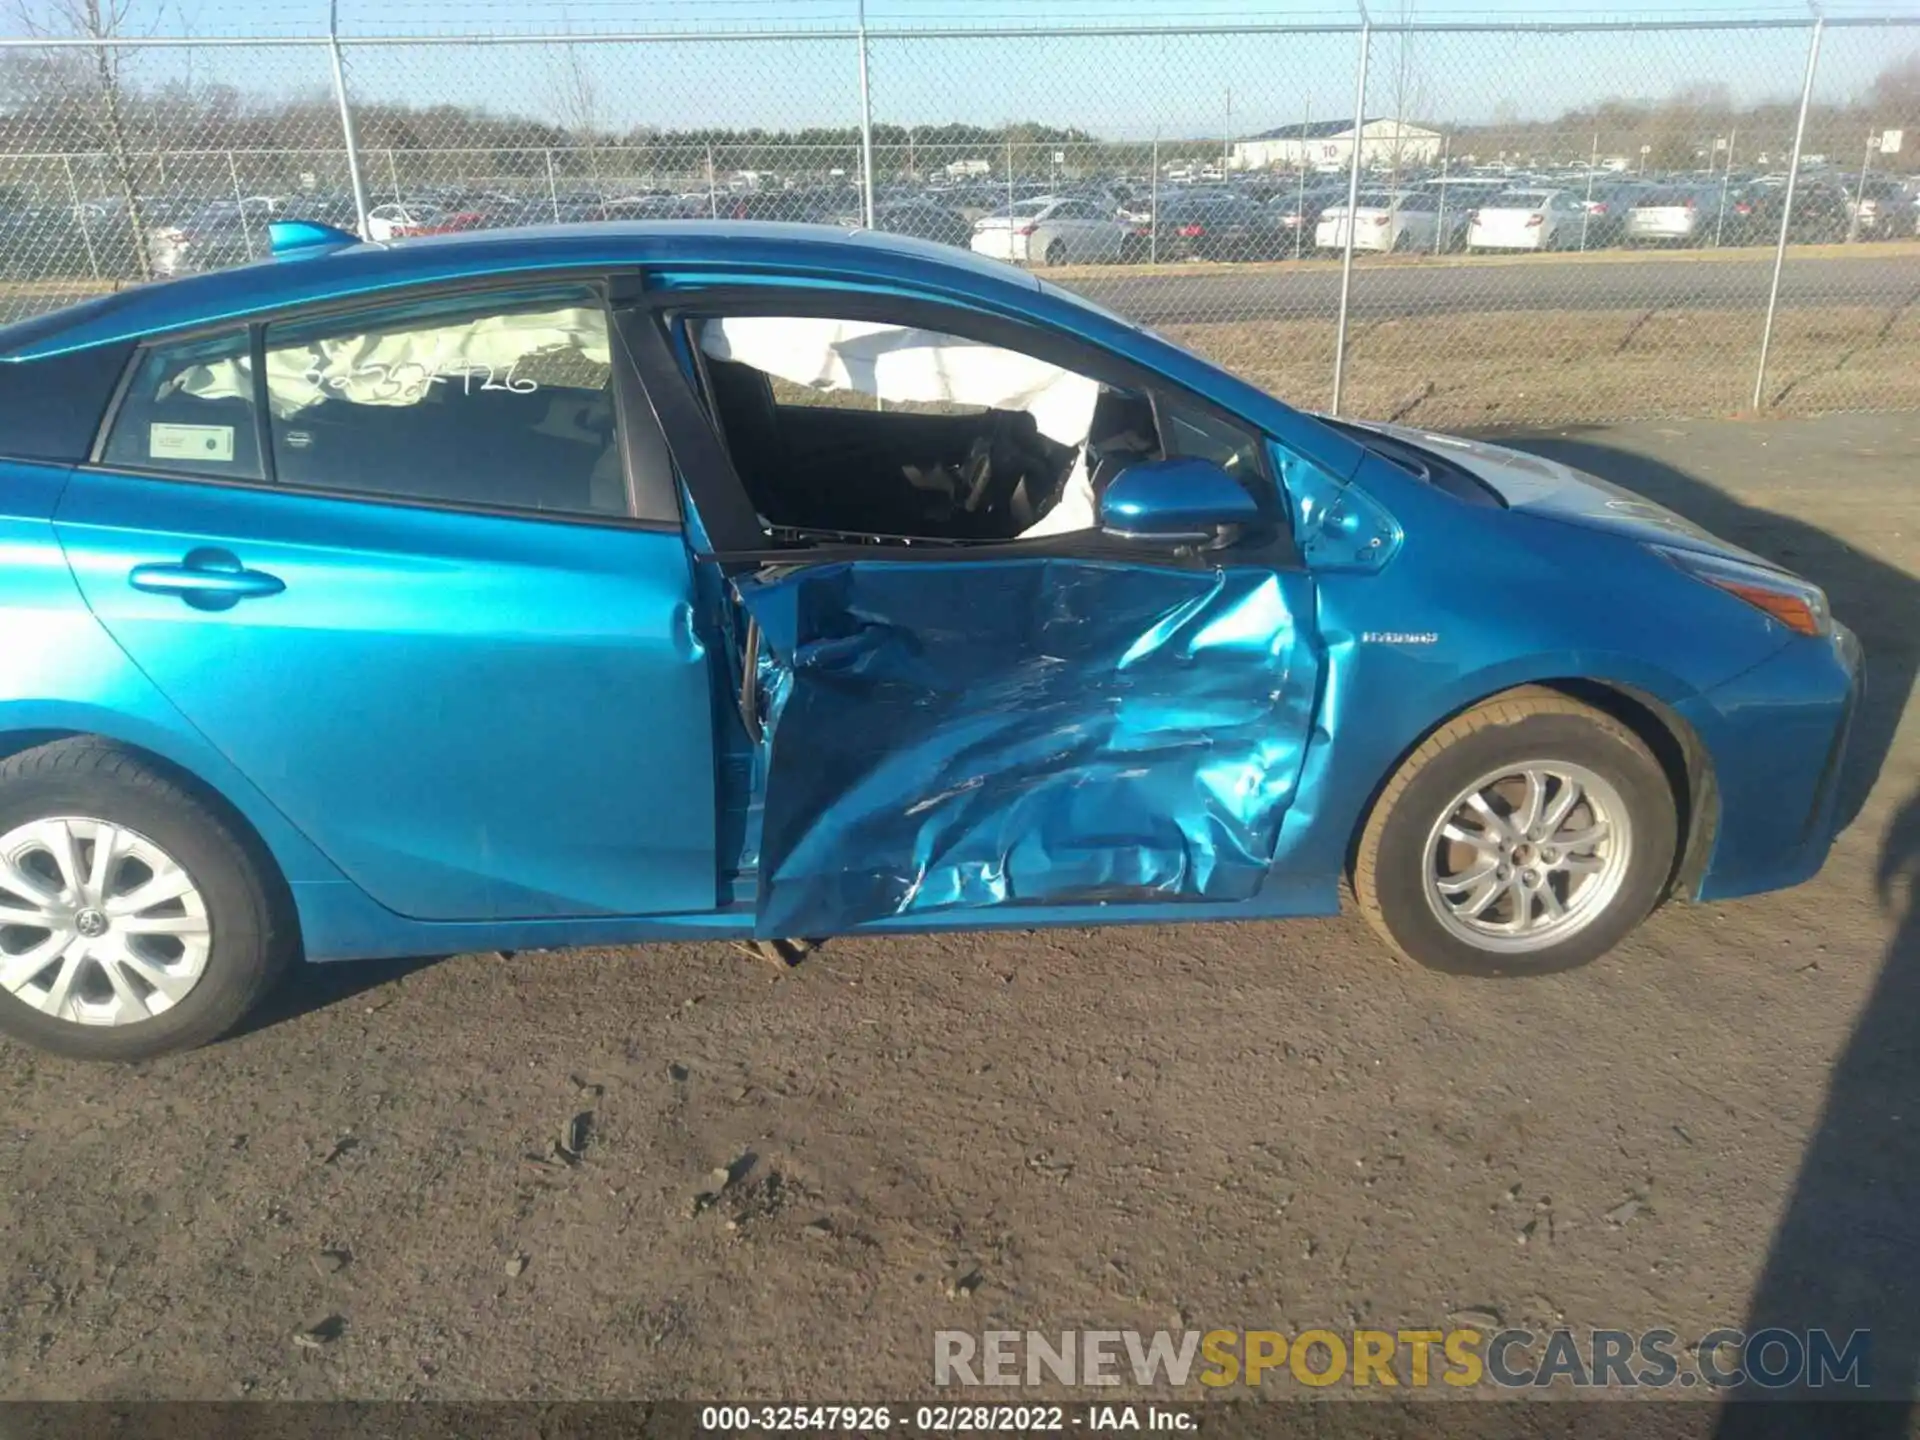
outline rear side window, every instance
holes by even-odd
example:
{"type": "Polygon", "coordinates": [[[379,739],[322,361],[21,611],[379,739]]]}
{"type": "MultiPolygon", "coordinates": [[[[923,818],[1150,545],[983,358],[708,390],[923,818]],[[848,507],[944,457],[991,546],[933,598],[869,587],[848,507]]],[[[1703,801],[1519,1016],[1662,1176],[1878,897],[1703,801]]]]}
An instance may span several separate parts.
{"type": "Polygon", "coordinates": [[[597,292],[588,287],[560,287],[539,292],[421,303],[320,320],[270,325],[266,333],[266,388],[275,475],[283,484],[521,510],[589,515],[627,515],[629,506],[615,420],[607,317],[597,292]]]}
{"type": "Polygon", "coordinates": [[[247,331],[240,329],[218,336],[153,345],[141,352],[117,411],[102,458],[106,464],[149,470],[249,480],[262,479],[254,399],[253,371],[247,331]]]}
{"type": "Polygon", "coordinates": [[[0,362],[0,455],[26,460],[79,461],[86,458],[114,387],[131,351],[129,344],[91,348],[46,358],[0,362]]]}

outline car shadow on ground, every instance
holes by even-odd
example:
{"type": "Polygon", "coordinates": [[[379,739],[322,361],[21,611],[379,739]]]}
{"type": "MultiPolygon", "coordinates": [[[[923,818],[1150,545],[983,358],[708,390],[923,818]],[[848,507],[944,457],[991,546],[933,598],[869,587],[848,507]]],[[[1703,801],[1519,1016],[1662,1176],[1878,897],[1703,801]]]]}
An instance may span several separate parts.
{"type": "MultiPolygon", "coordinates": [[[[1874,863],[1880,903],[1900,920],[1869,996],[1831,1073],[1824,1110],[1805,1153],[1742,1323],[1749,1334],[1774,1326],[1797,1333],[1824,1327],[1842,1347],[1853,1330],[1869,1330],[1870,1378],[1874,1395],[1890,1403],[1826,1414],[1818,1433],[1870,1436],[1909,1435],[1916,1419],[1911,1404],[1920,1375],[1920,1125],[1920,793],[1901,798],[1874,863]]],[[[1852,822],[1880,774],[1912,690],[1920,647],[1920,580],[1801,519],[1749,506],[1724,491],[1665,463],[1576,432],[1491,438],[1577,467],[1626,487],[1824,586],[1837,616],[1859,634],[1867,657],[1867,686],[1842,779],[1842,819],[1852,822]]],[[[1808,1433],[1806,1412],[1765,1405],[1735,1405],[1724,1410],[1716,1433],[1725,1440],[1808,1433]]],[[[1821,1398],[1847,1399],[1828,1388],[1821,1398]]]]}
{"type": "MultiPolygon", "coordinates": [[[[367,992],[387,986],[448,957],[441,955],[394,959],[315,964],[296,963],[264,999],[220,1043],[227,1044],[301,1016],[327,1009],[367,992]]],[[[397,997],[390,993],[379,1002],[382,1008],[397,997]]]]}

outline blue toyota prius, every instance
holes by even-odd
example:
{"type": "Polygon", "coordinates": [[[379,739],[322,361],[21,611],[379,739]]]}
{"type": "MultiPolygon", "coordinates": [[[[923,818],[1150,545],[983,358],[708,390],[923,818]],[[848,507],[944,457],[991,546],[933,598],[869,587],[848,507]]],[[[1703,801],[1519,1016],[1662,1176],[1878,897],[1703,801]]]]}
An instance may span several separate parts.
{"type": "Polygon", "coordinates": [[[315,225],[278,226],[273,258],[234,270],[132,289],[0,330],[0,1029],[51,1051],[123,1060],[209,1041],[236,1023],[290,962],[625,942],[1332,914],[1344,884],[1388,947],[1420,963],[1474,975],[1555,971],[1606,953],[1666,895],[1728,898],[1805,880],[1826,857],[1861,657],[1818,589],[1642,500],[1564,467],[1486,444],[1305,414],[1141,328],[1007,266],[864,231],[688,222],[483,232],[371,246],[315,225]]]}

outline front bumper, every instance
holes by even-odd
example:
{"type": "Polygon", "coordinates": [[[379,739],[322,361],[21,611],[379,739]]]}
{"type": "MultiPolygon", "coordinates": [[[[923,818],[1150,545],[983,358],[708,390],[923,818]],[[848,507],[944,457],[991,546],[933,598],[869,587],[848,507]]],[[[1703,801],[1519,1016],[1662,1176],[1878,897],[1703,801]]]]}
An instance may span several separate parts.
{"type": "Polygon", "coordinates": [[[1839,824],[1846,750],[1863,688],[1863,653],[1855,635],[1837,622],[1830,638],[1795,640],[1764,662],[1680,708],[1711,756],[1718,811],[1709,856],[1693,892],[1701,900],[1727,899],[1795,885],[1813,877],[1824,864],[1839,824]]]}

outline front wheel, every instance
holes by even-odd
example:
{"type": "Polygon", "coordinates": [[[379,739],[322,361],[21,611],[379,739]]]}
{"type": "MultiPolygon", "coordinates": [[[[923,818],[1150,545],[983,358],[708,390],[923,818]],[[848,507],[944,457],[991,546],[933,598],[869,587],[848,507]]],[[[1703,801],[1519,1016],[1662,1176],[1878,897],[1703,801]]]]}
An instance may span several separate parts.
{"type": "Polygon", "coordinates": [[[1444,724],[1408,757],[1380,795],[1364,829],[1355,856],[1353,884],[1363,915],[1397,952],[1432,969],[1489,976],[1554,972],[1588,963],[1611,949],[1646,917],[1668,884],[1676,846],[1677,816],[1673,790],[1658,760],[1634,732],[1613,717],[1550,690],[1525,688],[1492,699],[1444,724]]]}
{"type": "Polygon", "coordinates": [[[254,858],[222,817],[141,756],[101,741],[75,738],[23,752],[0,763],[0,1031],[47,1051],[82,1059],[137,1060],[206,1043],[232,1028],[266,991],[285,965],[291,945],[254,858]]]}

